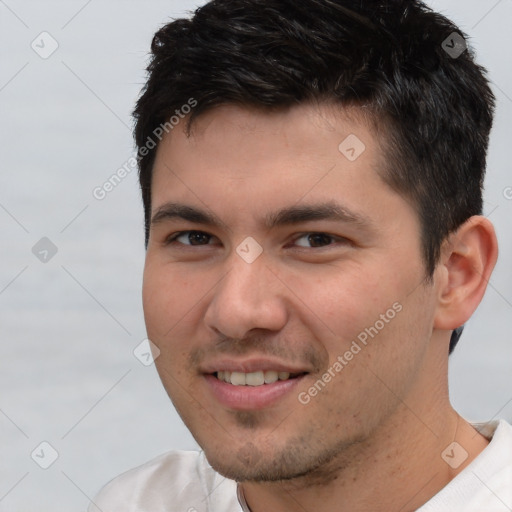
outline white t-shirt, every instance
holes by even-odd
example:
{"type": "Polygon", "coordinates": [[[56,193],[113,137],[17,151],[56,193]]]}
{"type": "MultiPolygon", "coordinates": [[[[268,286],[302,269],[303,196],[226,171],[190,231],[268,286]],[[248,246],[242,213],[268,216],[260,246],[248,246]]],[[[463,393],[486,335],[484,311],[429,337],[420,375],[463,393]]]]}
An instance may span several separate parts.
{"type": "MultiPolygon", "coordinates": [[[[89,506],[88,512],[248,512],[244,501],[237,491],[237,483],[218,474],[208,463],[203,452],[185,451],[173,451],[162,455],[137,468],[130,470],[115,478],[107,484],[89,506]]],[[[462,471],[446,486],[430,500],[417,510],[417,512],[512,512],[512,426],[504,420],[498,420],[483,424],[472,425],[492,442],[462,471]]]]}

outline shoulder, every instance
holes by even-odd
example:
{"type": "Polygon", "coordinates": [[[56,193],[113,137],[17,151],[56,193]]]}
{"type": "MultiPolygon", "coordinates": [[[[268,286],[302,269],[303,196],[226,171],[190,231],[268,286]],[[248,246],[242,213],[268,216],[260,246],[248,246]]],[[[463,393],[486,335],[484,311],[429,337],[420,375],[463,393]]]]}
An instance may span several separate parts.
{"type": "Polygon", "coordinates": [[[160,512],[171,512],[175,510],[182,512],[200,512],[208,510],[224,510],[228,512],[240,510],[236,495],[236,483],[221,476],[208,463],[203,452],[189,451],[171,451],[163,454],[140,466],[123,473],[107,483],[93,500],[89,508],[89,512],[160,512]]]}
{"type": "Polygon", "coordinates": [[[427,503],[420,508],[417,512],[452,512],[456,511],[473,512],[510,512],[512,508],[512,426],[503,419],[482,423],[472,423],[473,427],[490,441],[489,445],[460,473],[443,489],[427,503]]]}
{"type": "MultiPolygon", "coordinates": [[[[491,432],[489,432],[490,443],[475,463],[471,471],[475,484],[479,489],[475,496],[471,510],[477,511],[484,510],[491,512],[512,511],[512,425],[502,419],[491,423],[491,432]]],[[[486,436],[484,427],[480,432],[486,436]]]]}

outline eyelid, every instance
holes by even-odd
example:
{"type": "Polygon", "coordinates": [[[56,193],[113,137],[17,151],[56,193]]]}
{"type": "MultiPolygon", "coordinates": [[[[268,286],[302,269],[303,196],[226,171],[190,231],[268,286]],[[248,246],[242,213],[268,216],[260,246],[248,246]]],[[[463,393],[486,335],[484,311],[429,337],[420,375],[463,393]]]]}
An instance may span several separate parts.
{"type": "MultiPolygon", "coordinates": [[[[294,234],[290,242],[294,242],[308,235],[324,235],[333,240],[331,241],[352,244],[350,240],[345,237],[332,234],[320,231],[307,231],[294,234]]],[[[197,230],[184,230],[182,231],[175,232],[165,238],[164,245],[169,245],[181,236],[191,233],[199,233],[216,239],[217,237],[205,231],[197,230]]],[[[313,247],[295,246],[301,249],[314,249],[319,250],[328,248],[334,245],[333,243],[320,247],[313,247]]],[[[187,247],[201,247],[210,245],[212,244],[197,245],[178,243],[181,245],[187,247]]]]}
{"type": "MultiPolygon", "coordinates": [[[[200,234],[209,236],[211,238],[217,238],[216,236],[209,233],[205,231],[199,230],[184,230],[182,231],[178,231],[171,234],[164,239],[164,245],[168,245],[176,241],[177,238],[186,234],[194,233],[198,233],[200,234]]],[[[188,244],[179,243],[180,245],[194,247],[198,247],[200,246],[195,246],[188,244]]],[[[204,245],[210,245],[209,243],[204,245]]]]}
{"type": "MultiPolygon", "coordinates": [[[[352,244],[351,240],[345,237],[337,235],[332,234],[328,232],[318,231],[307,231],[302,233],[296,234],[293,237],[292,241],[295,242],[299,239],[303,237],[309,235],[322,235],[332,239],[333,242],[339,242],[348,244],[352,244]]],[[[325,249],[332,247],[334,244],[333,243],[320,247],[310,247],[298,246],[299,248],[306,249],[314,249],[318,250],[325,249]]]]}

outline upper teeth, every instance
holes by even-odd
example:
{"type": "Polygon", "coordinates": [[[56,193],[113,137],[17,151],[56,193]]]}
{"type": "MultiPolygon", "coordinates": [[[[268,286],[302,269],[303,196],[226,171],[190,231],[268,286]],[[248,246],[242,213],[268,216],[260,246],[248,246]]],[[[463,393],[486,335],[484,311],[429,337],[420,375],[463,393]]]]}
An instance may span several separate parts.
{"type": "Polygon", "coordinates": [[[290,376],[290,372],[279,372],[271,370],[269,371],[258,371],[249,373],[222,371],[217,372],[217,378],[233,385],[242,385],[257,386],[265,384],[270,384],[275,382],[278,380],[287,380],[290,376]]]}

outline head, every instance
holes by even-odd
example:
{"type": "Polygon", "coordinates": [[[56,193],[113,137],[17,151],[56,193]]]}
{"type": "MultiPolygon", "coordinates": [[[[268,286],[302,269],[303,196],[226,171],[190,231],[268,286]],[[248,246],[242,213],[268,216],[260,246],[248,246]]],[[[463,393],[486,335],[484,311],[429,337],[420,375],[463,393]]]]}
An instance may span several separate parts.
{"type": "Polygon", "coordinates": [[[192,19],[180,19],[165,26],[154,36],[148,81],[135,111],[141,185],[145,211],[147,255],[144,288],[144,306],[149,336],[161,351],[156,367],[180,414],[212,462],[228,476],[267,479],[304,474],[350,444],[365,438],[399,407],[395,397],[405,397],[427,386],[435,354],[452,352],[458,337],[449,335],[466,321],[480,300],[497,254],[491,226],[480,216],[486,153],[495,102],[482,68],[475,63],[469,47],[456,55],[448,50],[461,41],[461,30],[419,1],[216,0],[198,9],[192,19]],[[232,400],[246,400],[241,393],[231,396],[214,373],[232,368],[249,373],[278,369],[299,375],[283,382],[299,400],[251,398],[235,407],[232,400]],[[319,433],[327,413],[334,429],[345,433],[328,442],[319,433]],[[325,374],[330,384],[309,393],[325,374]],[[274,453],[273,471],[261,462],[274,453]],[[309,453],[291,448],[308,441],[309,453]],[[249,460],[256,473],[241,475],[249,460]],[[453,291],[467,280],[466,295],[453,291]],[[385,379],[395,391],[392,395],[378,380],[385,379]],[[355,390],[338,400],[340,389],[355,390]],[[360,413],[360,403],[369,403],[368,412],[360,413]],[[224,456],[227,442],[235,455],[224,456]],[[247,430],[255,437],[247,443],[247,430]]]}
{"type": "MultiPolygon", "coordinates": [[[[253,106],[262,110],[285,108],[308,101],[335,102],[341,107],[357,106],[387,134],[383,142],[388,164],[382,175],[386,182],[413,205],[420,220],[422,249],[426,278],[430,279],[438,259],[442,241],[470,217],[482,213],[482,193],[486,154],[494,104],[494,98],[481,67],[474,62],[470,46],[455,59],[441,45],[452,33],[463,34],[454,24],[419,2],[397,1],[369,1],[252,2],[242,0],[238,2],[212,2],[197,10],[193,19],[180,19],[163,27],[153,38],[149,79],[135,111],[136,124],[135,135],[140,161],[140,180],[145,211],[146,244],[149,236],[152,172],[158,140],[175,127],[174,120],[186,115],[188,126],[203,112],[226,103],[253,106]]],[[[459,338],[455,335],[449,348],[450,354],[459,338]]]]}

